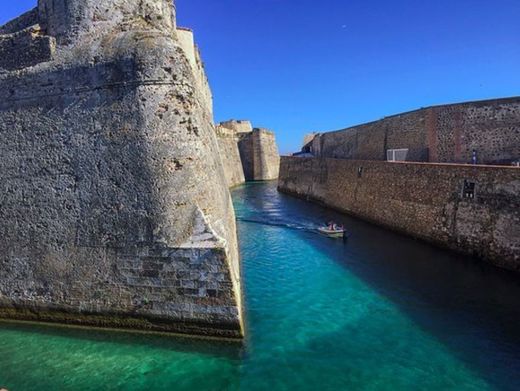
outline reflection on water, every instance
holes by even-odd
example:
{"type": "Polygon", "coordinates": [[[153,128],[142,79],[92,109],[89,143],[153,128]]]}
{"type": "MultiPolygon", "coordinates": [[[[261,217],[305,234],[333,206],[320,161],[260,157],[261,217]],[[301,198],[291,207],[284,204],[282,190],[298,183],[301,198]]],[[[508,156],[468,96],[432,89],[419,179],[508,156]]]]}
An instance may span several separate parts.
{"type": "Polygon", "coordinates": [[[233,194],[236,207],[244,277],[247,337],[243,347],[207,341],[26,326],[0,325],[0,385],[15,390],[164,390],[413,390],[417,389],[438,390],[520,390],[520,280],[517,276],[387,231],[309,203],[277,193],[275,183],[254,183],[236,189],[233,194]],[[345,224],[352,235],[347,243],[315,234],[316,225],[332,219],[345,224]]]}

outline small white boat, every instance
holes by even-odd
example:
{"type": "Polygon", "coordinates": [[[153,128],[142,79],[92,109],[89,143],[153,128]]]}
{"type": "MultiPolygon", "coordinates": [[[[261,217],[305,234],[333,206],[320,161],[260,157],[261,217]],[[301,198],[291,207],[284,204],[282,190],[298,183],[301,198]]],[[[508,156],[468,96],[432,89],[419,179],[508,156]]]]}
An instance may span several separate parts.
{"type": "Polygon", "coordinates": [[[331,229],[328,227],[321,227],[317,230],[321,233],[327,236],[334,238],[342,238],[348,236],[346,235],[346,231],[347,230],[335,228],[337,229],[331,229]]]}

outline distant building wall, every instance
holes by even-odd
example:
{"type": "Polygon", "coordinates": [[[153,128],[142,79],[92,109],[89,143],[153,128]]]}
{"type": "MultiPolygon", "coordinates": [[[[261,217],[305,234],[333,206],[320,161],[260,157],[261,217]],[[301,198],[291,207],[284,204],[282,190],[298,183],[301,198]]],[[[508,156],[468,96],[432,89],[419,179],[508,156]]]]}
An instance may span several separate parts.
{"type": "Polygon", "coordinates": [[[216,126],[216,131],[219,142],[220,153],[222,158],[229,187],[235,186],[246,181],[263,180],[272,180],[278,178],[280,158],[274,133],[266,129],[257,128],[253,129],[250,121],[239,121],[234,120],[223,122],[216,126]]]}
{"type": "Polygon", "coordinates": [[[520,169],[511,167],[477,166],[442,164],[396,163],[334,159],[283,157],[281,163],[279,190],[316,201],[375,223],[460,252],[479,257],[504,268],[520,271],[520,169]]]}
{"type": "Polygon", "coordinates": [[[227,182],[229,188],[245,183],[245,179],[244,172],[238,146],[238,140],[234,131],[220,126],[216,126],[218,144],[227,182]]]}
{"type": "Polygon", "coordinates": [[[428,162],[471,163],[473,149],[477,152],[478,162],[486,164],[507,164],[520,158],[520,97],[512,98],[474,102],[432,107],[389,117],[373,122],[334,132],[324,133],[315,137],[311,145],[311,151],[315,156],[359,160],[386,160],[388,149],[408,149],[407,161],[428,162]]]}
{"type": "Polygon", "coordinates": [[[236,133],[249,133],[253,131],[253,127],[251,122],[246,120],[228,120],[230,121],[225,121],[220,123],[221,126],[225,128],[233,130],[236,133]]]}
{"type": "Polygon", "coordinates": [[[254,129],[252,133],[244,134],[240,137],[238,145],[246,180],[270,180],[278,178],[280,159],[275,139],[274,133],[265,129],[254,129]]]}
{"type": "Polygon", "coordinates": [[[303,144],[302,149],[304,152],[308,152],[309,147],[310,149],[311,144],[314,139],[318,134],[319,133],[314,132],[313,133],[305,134],[303,140],[303,144]]]}

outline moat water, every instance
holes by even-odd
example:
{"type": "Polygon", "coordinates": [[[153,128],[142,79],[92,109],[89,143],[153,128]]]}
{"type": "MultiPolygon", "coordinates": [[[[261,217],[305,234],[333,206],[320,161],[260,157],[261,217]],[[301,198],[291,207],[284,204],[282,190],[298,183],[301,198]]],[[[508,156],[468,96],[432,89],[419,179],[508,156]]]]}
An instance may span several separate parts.
{"type": "Polygon", "coordinates": [[[514,275],[308,203],[277,193],[275,183],[252,183],[234,190],[233,195],[237,212],[244,281],[247,333],[244,345],[120,333],[0,324],[0,385],[13,391],[36,390],[413,390],[520,390],[520,279],[514,275]],[[345,223],[352,235],[347,243],[318,235],[312,231],[314,224],[331,219],[345,223]]]}

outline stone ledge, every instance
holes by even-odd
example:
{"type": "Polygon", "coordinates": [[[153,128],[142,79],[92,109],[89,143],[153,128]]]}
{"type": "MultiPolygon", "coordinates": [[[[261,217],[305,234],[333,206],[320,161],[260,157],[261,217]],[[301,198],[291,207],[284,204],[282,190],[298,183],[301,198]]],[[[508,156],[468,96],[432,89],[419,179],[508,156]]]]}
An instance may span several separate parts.
{"type": "Polygon", "coordinates": [[[4,319],[12,321],[33,322],[51,324],[56,324],[107,329],[118,329],[122,330],[180,334],[185,335],[204,337],[214,337],[238,340],[243,337],[234,323],[210,321],[206,322],[192,319],[173,321],[164,317],[144,317],[139,315],[103,314],[76,312],[52,309],[51,310],[32,308],[0,307],[0,320],[4,319]]]}

